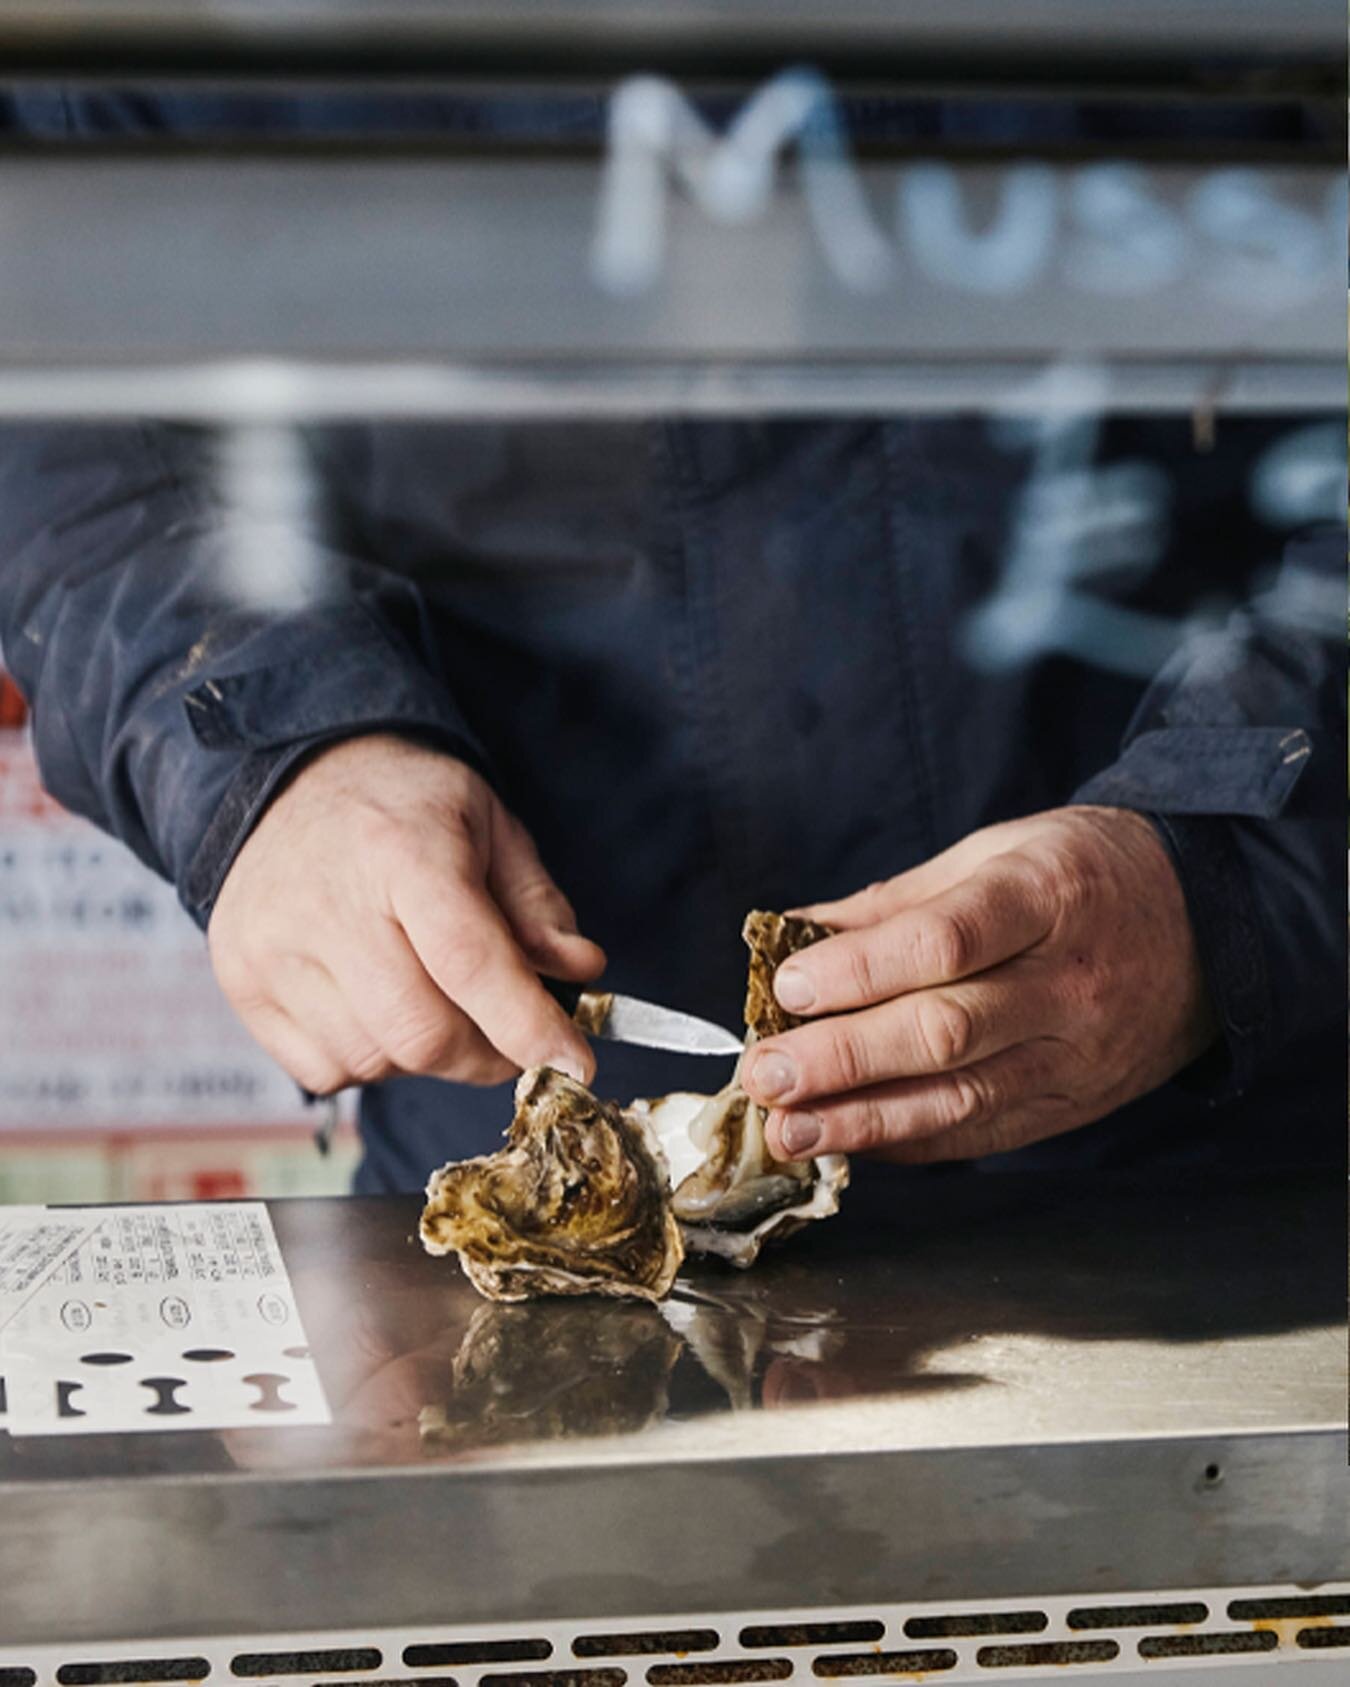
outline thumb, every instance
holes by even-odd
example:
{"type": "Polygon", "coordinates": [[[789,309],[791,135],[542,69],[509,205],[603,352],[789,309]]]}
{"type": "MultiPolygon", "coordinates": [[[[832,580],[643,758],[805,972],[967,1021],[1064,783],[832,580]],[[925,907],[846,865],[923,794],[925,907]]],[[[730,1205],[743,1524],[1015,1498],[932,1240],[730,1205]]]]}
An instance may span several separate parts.
{"type": "Polygon", "coordinates": [[[568,979],[583,980],[594,978],[603,970],[607,960],[601,948],[580,934],[574,909],[545,867],[526,828],[499,803],[494,805],[487,885],[522,950],[539,969],[568,979]]]}

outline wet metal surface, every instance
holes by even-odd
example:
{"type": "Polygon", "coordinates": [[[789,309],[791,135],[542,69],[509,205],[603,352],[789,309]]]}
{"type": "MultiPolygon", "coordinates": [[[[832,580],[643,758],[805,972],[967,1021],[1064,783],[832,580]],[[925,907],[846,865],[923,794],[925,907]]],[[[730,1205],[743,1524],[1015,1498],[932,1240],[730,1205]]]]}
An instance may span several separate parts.
{"type": "Polygon", "coordinates": [[[272,1471],[321,1474],[393,1466],[491,1468],[1014,1445],[1332,1428],[1345,1421],[1342,1195],[1330,1180],[1198,1181],[1192,1186],[952,1173],[918,1179],[861,1166],[841,1217],[799,1236],[748,1273],[691,1260],[663,1309],[587,1298],[499,1306],[480,1299],[451,1260],[430,1260],[415,1242],[416,1200],[277,1202],[272,1213],[333,1409],[333,1427],[19,1441],[0,1436],[0,1481],[272,1471]]]}

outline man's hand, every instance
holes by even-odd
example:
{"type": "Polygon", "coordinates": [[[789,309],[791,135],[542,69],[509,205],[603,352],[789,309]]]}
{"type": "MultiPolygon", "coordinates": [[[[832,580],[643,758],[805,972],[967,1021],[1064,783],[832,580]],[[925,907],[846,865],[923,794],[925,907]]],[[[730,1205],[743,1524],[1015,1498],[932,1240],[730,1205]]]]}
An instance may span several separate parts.
{"type": "Polygon", "coordinates": [[[988,828],[913,870],[840,901],[800,910],[841,933],[793,956],[776,972],[775,991],[784,1008],[815,1021],[760,1043],[745,1061],[742,1081],[754,1098],[771,1107],[768,1142],[780,1159],[828,1151],[869,1152],[913,1162],[972,1157],[1006,1151],[1090,1122],[1164,1082],[1209,1046],[1216,1031],[1181,890],[1167,854],[1150,821],[1127,810],[1075,806],[988,828]]]}
{"type": "Polygon", "coordinates": [[[267,809],[226,876],[208,927],[209,948],[217,979],[248,1030],[302,1086],[318,1095],[399,1073],[420,1073],[479,1084],[500,1082],[522,1067],[546,1062],[586,1081],[594,1071],[593,1056],[584,1038],[540,984],[537,973],[581,982],[604,969],[603,951],[579,934],[572,909],[541,863],[529,836],[473,770],[454,758],[395,737],[374,735],[339,743],[308,763],[267,809]]]}

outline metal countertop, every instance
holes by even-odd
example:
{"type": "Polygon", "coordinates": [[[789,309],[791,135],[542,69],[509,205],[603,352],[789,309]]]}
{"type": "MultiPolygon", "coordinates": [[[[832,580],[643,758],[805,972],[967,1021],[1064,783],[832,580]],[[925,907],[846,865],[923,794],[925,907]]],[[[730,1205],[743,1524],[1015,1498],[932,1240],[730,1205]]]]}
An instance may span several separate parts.
{"type": "Polygon", "coordinates": [[[0,1440],[0,1577],[34,1642],[64,1629],[102,1634],[266,1626],[283,1600],[289,1621],[330,1625],[353,1578],[378,1579],[391,1621],[423,1620],[451,1584],[462,1620],[500,1620],[584,1601],[595,1614],[701,1609],[729,1585],[760,1606],[932,1592],[958,1558],[967,1597],[998,1596],[1028,1582],[1099,1589],[1254,1583],[1277,1571],[1292,1582],[1350,1576],[1345,1479],[1344,1206],[1334,1177],[1130,1179],[948,1173],[915,1177],[860,1165],[841,1218],[813,1227],[748,1273],[691,1261],[665,1309],[588,1299],[496,1307],[478,1298],[451,1261],[428,1259],[415,1242],[416,1199],[278,1202],[271,1211],[334,1413],[331,1428],[0,1440]],[[150,1590],[137,1577],[151,1556],[159,1567],[150,1590]],[[895,1533],[903,1516],[923,1517],[922,1531],[895,1533]]]}

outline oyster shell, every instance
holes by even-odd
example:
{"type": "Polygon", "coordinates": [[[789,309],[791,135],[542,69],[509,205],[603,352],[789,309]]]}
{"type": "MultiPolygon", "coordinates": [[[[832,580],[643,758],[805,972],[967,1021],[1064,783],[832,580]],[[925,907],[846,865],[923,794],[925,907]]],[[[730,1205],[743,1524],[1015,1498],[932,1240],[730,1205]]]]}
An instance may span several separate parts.
{"type": "MultiPolygon", "coordinates": [[[[848,1161],[840,1154],[787,1163],[774,1160],[766,1145],[764,1112],[738,1084],[739,1068],[730,1085],[712,1096],[680,1092],[618,1108],[558,1072],[540,1067],[521,1076],[506,1148],[495,1155],[446,1166],[431,1177],[420,1231],[431,1253],[458,1252],[466,1273],[480,1292],[495,1300],[521,1300],[535,1295],[597,1293],[660,1300],[669,1290],[686,1248],[745,1267],[754,1262],[764,1242],[836,1212],[848,1177],[848,1161]]],[[[787,956],[830,935],[828,928],[798,917],[754,911],[742,927],[750,958],[746,1004],[747,1044],[800,1024],[772,996],[773,973],[787,956]]]]}
{"type": "Polygon", "coordinates": [[[684,1254],[678,1223],[670,1208],[667,1171],[659,1148],[642,1121],[595,1097],[586,1087],[549,1067],[525,1071],[515,1088],[516,1110],[503,1151],[450,1165],[431,1175],[420,1230],[423,1245],[433,1254],[456,1252],[471,1283],[492,1300],[515,1301],[541,1294],[600,1294],[658,1300],[668,1292],[684,1254]]]}
{"type": "Polygon", "coordinates": [[[798,1026],[803,1020],[781,1007],[773,993],[773,979],[779,965],[791,955],[831,935],[831,929],[801,916],[785,915],[756,910],[747,915],[742,928],[742,936],[750,951],[747,991],[744,1014],[748,1034],[747,1044],[798,1026]]]}

